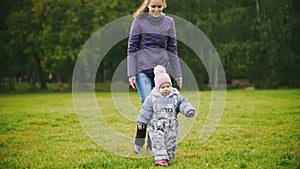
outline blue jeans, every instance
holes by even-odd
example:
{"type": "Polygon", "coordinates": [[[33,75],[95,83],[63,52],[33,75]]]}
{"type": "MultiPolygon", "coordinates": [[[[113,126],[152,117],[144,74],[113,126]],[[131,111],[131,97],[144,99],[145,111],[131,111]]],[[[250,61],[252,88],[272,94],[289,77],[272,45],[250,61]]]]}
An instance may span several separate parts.
{"type": "Polygon", "coordinates": [[[147,75],[148,74],[142,73],[138,73],[136,76],[136,87],[138,92],[141,99],[141,101],[143,104],[145,100],[148,95],[150,95],[151,91],[155,85],[154,84],[154,80],[147,75]]]}
{"type": "MultiPolygon", "coordinates": [[[[138,73],[136,76],[136,87],[140,97],[142,103],[144,103],[145,100],[148,95],[150,95],[151,91],[155,85],[154,82],[154,80],[146,74],[144,73],[138,73]]],[[[146,132],[147,125],[144,128],[140,130],[137,128],[136,138],[135,140],[135,144],[139,146],[143,146],[145,142],[146,132]]],[[[147,147],[150,149],[152,149],[150,136],[148,134],[147,147]]]]}

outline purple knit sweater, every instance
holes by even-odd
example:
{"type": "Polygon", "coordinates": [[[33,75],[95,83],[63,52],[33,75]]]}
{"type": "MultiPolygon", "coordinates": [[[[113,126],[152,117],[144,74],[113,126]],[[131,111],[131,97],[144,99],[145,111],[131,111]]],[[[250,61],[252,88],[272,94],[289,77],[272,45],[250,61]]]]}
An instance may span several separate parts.
{"type": "Polygon", "coordinates": [[[178,56],[177,53],[177,43],[175,25],[173,18],[162,14],[158,17],[153,17],[147,13],[145,13],[136,19],[135,17],[131,26],[130,34],[128,44],[128,56],[127,60],[128,64],[128,77],[133,76],[142,71],[152,69],[158,65],[163,65],[166,69],[168,73],[171,67],[175,78],[179,78],[182,77],[182,74],[178,56]]]}

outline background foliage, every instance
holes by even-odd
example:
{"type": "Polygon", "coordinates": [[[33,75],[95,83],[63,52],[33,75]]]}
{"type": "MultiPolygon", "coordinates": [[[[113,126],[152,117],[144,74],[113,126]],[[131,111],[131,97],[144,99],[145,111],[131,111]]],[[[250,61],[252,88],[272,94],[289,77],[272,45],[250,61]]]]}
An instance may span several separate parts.
{"type": "MultiPolygon", "coordinates": [[[[171,0],[165,12],[185,19],[200,28],[212,42],[218,52],[224,66],[228,84],[233,79],[247,79],[257,88],[300,87],[300,52],[298,46],[300,39],[300,6],[299,1],[293,0],[250,0],[246,1],[236,0],[219,1],[215,0],[197,0],[189,1],[171,0]]],[[[117,0],[42,0],[11,0],[0,2],[0,24],[0,43],[1,47],[0,54],[1,59],[0,66],[0,90],[4,88],[4,84],[9,81],[9,87],[13,89],[15,83],[21,80],[30,83],[32,89],[36,89],[36,81],[41,89],[47,89],[47,82],[54,82],[71,84],[73,67],[81,48],[92,34],[106,24],[122,16],[132,14],[142,0],[129,1],[117,0]]],[[[110,82],[115,68],[126,56],[127,38],[114,47],[103,60],[97,79],[100,83],[110,82]]],[[[201,88],[209,81],[206,71],[189,48],[179,42],[179,55],[189,66],[194,73],[198,83],[201,88]]]]}

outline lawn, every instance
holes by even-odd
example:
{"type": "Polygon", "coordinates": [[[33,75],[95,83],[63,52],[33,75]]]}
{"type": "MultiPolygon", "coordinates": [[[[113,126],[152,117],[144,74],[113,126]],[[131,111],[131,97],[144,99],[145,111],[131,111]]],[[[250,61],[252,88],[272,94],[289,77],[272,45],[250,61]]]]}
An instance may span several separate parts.
{"type": "MultiPolygon", "coordinates": [[[[208,140],[204,143],[200,142],[199,135],[208,113],[211,101],[211,91],[199,91],[200,101],[197,118],[189,119],[193,124],[184,139],[180,141],[174,161],[168,168],[250,168],[256,169],[290,168],[295,169],[300,168],[300,90],[256,90],[252,91],[238,90],[229,90],[227,94],[226,103],[221,122],[208,140]]],[[[153,159],[146,151],[140,156],[132,156],[126,157],[110,152],[111,147],[104,147],[100,144],[84,130],[76,113],[73,104],[72,93],[53,93],[0,94],[0,168],[131,168],[155,168],[153,159]]],[[[95,97],[103,116],[106,120],[107,131],[113,130],[133,139],[135,132],[135,120],[128,120],[117,112],[126,110],[117,109],[112,99],[111,93],[105,92],[98,92],[95,97]]],[[[133,91],[130,95],[132,105],[137,111],[140,105],[138,94],[133,91]]],[[[125,145],[133,148],[133,142],[124,142],[119,145],[125,145]]],[[[182,130],[185,131],[185,125],[182,130]]]]}

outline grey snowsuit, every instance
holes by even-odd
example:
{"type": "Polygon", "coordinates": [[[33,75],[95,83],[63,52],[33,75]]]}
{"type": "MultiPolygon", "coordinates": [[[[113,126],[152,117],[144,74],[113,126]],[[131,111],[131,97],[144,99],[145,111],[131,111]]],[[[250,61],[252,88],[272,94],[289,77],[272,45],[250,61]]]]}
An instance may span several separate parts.
{"type": "Polygon", "coordinates": [[[137,122],[141,125],[148,125],[149,134],[152,142],[152,150],[155,160],[168,160],[170,163],[174,157],[178,142],[178,121],[177,116],[178,112],[182,113],[187,117],[193,117],[195,113],[195,109],[193,107],[186,98],[182,97],[179,92],[176,88],[171,88],[171,93],[167,96],[162,96],[155,87],[151,92],[151,93],[146,99],[141,109],[137,122]]]}

